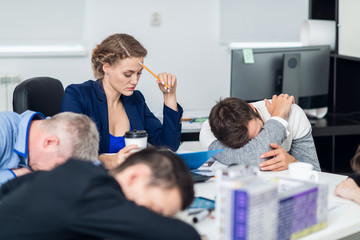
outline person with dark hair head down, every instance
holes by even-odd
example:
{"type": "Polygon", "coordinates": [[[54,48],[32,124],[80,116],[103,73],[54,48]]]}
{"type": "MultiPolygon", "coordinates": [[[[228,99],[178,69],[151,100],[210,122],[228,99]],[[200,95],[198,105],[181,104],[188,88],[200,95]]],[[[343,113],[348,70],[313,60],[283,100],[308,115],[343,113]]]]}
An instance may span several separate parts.
{"type": "Polygon", "coordinates": [[[294,103],[294,97],[287,94],[282,94],[278,96],[274,95],[271,101],[267,100],[249,103],[237,98],[226,98],[219,101],[211,110],[208,121],[203,124],[200,134],[200,143],[204,146],[210,149],[226,149],[213,157],[225,165],[236,164],[241,164],[253,166],[259,166],[261,170],[268,171],[278,171],[287,169],[290,163],[298,161],[311,163],[315,170],[320,170],[320,166],[311,132],[311,125],[303,110],[294,103]]]}
{"type": "Polygon", "coordinates": [[[145,149],[130,156],[118,167],[107,173],[103,166],[84,161],[70,160],[66,163],[49,172],[44,172],[21,184],[11,191],[2,196],[0,207],[0,239],[130,239],[153,239],[196,240],[200,239],[198,233],[190,226],[178,220],[170,218],[178,211],[186,209],[194,199],[194,189],[191,175],[184,162],[175,154],[166,150],[145,149]]]}
{"type": "Polygon", "coordinates": [[[93,49],[91,61],[94,74],[96,81],[90,80],[80,84],[71,84],[65,90],[61,106],[61,111],[68,111],[85,114],[91,118],[96,124],[100,134],[99,159],[107,169],[115,168],[128,156],[130,151],[134,149],[136,145],[125,146],[124,133],[130,130],[146,130],[149,143],[155,146],[169,148],[174,151],[179,148],[181,136],[181,118],[183,111],[182,107],[178,104],[176,95],[177,79],[175,75],[168,73],[159,73],[157,84],[155,78],[147,79],[158,86],[163,96],[164,101],[163,112],[163,124],[159,121],[149,109],[141,92],[136,90],[143,68],[144,59],[148,52],[134,37],[127,34],[113,34],[105,39],[93,49]]]}
{"type": "Polygon", "coordinates": [[[263,122],[258,112],[253,110],[249,104],[242,100],[237,98],[227,98],[219,101],[212,109],[210,113],[209,119],[209,123],[212,131],[217,139],[221,142],[229,147],[234,148],[240,148],[244,146],[250,139],[255,137],[249,131],[248,126],[254,119],[259,126],[263,124],[263,122]]]}

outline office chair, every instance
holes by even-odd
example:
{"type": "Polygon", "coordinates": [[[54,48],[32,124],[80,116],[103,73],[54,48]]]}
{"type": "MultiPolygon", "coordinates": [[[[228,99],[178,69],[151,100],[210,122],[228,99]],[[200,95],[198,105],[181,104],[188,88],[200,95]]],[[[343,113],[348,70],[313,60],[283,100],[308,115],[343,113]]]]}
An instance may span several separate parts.
{"type": "Polygon", "coordinates": [[[18,113],[22,113],[26,110],[30,110],[37,111],[42,113],[46,116],[52,116],[56,114],[60,111],[61,100],[64,93],[64,89],[62,84],[59,80],[49,77],[35,77],[30,79],[29,79],[22,82],[18,85],[16,87],[13,94],[13,111],[18,113]]]}

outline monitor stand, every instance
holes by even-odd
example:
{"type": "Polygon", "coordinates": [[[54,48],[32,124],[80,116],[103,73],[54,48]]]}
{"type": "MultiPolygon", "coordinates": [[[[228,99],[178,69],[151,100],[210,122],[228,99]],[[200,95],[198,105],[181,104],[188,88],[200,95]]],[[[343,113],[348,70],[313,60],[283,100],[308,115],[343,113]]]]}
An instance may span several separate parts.
{"type": "Polygon", "coordinates": [[[300,54],[294,53],[285,53],[287,54],[283,54],[283,68],[282,89],[282,93],[286,93],[290,95],[293,95],[295,99],[295,103],[299,103],[300,85],[300,54]]]}

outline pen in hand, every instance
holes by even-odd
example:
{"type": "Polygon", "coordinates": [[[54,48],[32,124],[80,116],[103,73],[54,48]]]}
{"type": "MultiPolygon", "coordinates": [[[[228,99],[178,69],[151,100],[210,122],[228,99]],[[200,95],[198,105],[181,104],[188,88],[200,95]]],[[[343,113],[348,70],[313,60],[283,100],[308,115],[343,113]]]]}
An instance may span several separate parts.
{"type": "Polygon", "coordinates": [[[160,82],[165,86],[165,91],[167,88],[168,92],[170,92],[170,88],[169,87],[165,82],[160,80],[160,78],[153,73],[150,69],[143,64],[144,63],[139,62],[139,64],[143,67],[151,74],[160,82]]]}

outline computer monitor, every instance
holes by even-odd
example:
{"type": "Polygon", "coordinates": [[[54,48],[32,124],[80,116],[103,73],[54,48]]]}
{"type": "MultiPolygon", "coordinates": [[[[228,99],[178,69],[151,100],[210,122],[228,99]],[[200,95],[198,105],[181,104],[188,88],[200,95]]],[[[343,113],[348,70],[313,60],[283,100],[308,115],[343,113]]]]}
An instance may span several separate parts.
{"type": "Polygon", "coordinates": [[[304,109],[310,109],[323,107],[327,107],[328,101],[329,68],[330,62],[330,48],[327,44],[326,46],[317,46],[301,47],[283,48],[253,49],[254,64],[250,64],[244,63],[243,49],[236,49],[232,50],[231,70],[231,91],[230,96],[240,98],[248,102],[262,100],[265,98],[272,98],[273,94],[287,93],[294,96],[298,105],[304,109]]]}

